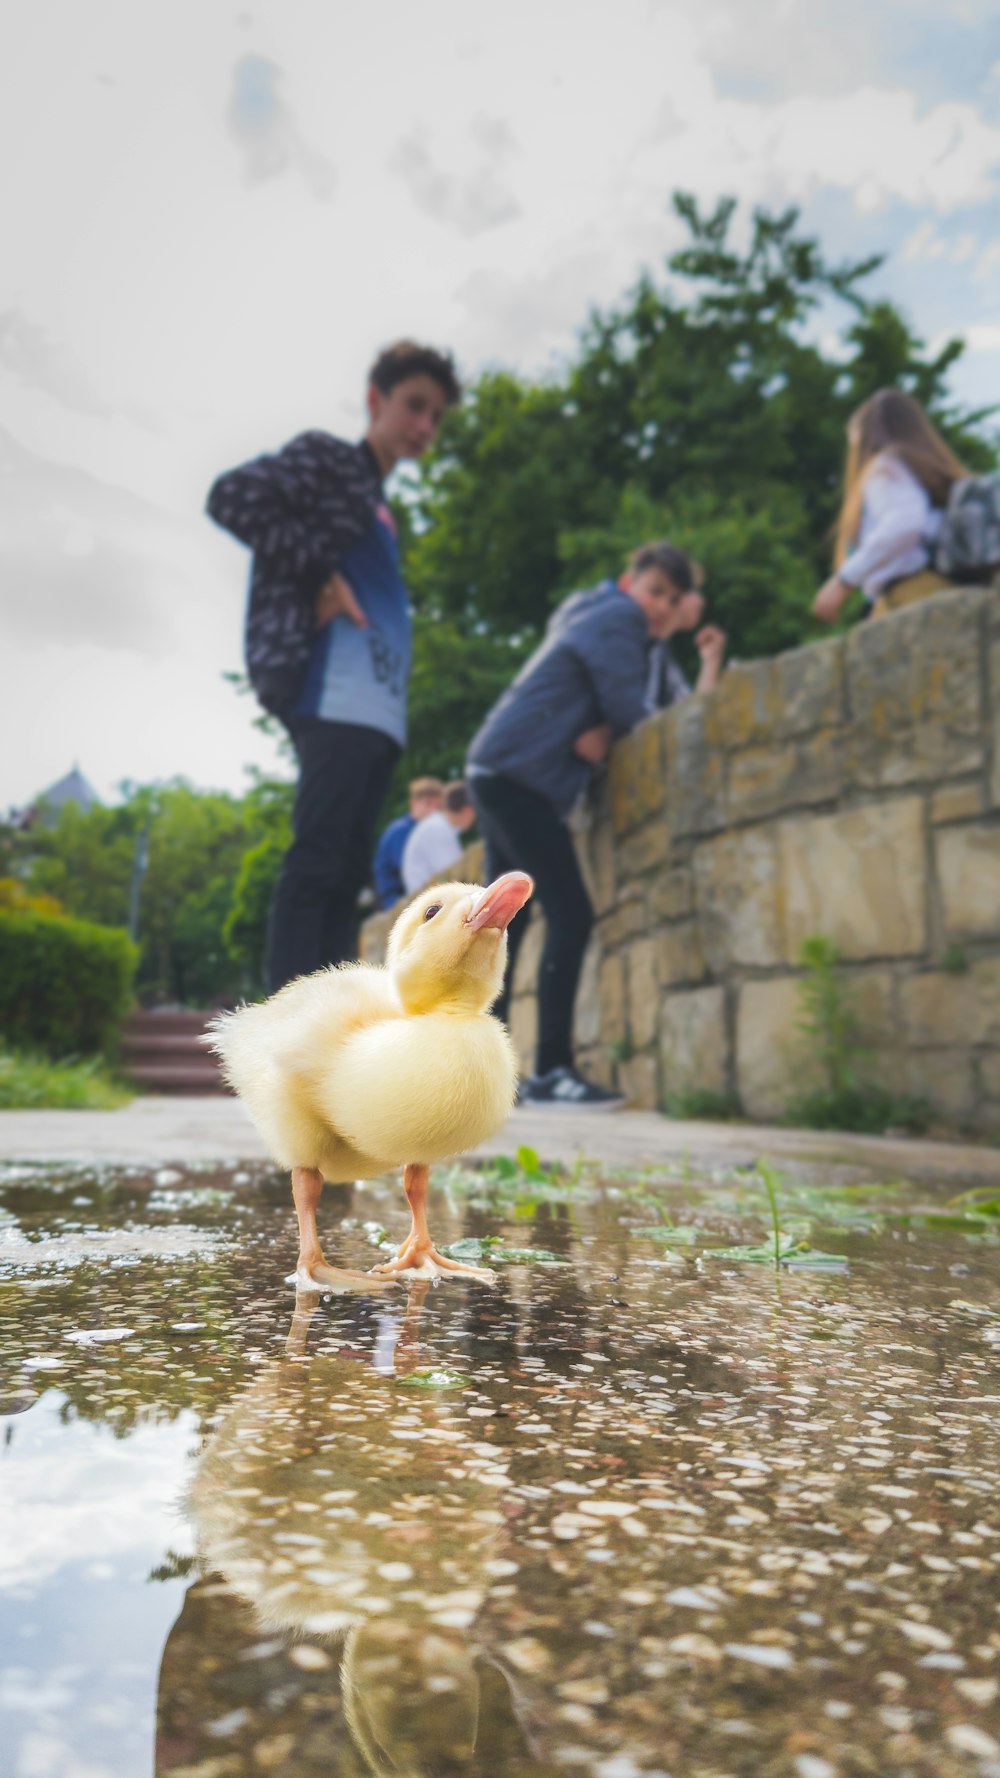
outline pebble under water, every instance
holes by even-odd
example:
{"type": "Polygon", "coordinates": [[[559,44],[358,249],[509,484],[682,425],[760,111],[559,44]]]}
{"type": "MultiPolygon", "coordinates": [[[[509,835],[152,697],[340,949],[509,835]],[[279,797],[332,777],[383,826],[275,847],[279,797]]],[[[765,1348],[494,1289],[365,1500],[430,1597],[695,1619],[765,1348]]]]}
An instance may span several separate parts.
{"type": "MultiPolygon", "coordinates": [[[[549,1172],[529,1156],[484,1170],[442,1169],[431,1180],[430,1220],[435,1239],[495,1268],[494,1287],[454,1278],[297,1299],[287,1282],[296,1245],[288,1181],[263,1168],[118,1170],[0,1167],[0,1766],[12,1778],[245,1778],[272,1771],[308,1778],[398,1774],[411,1778],[856,1778],[1000,1778],[1000,1200],[895,1181],[869,1182],[833,1162],[776,1180],[778,1233],[755,1165],[721,1174],[549,1172]]],[[[330,1260],[366,1269],[408,1222],[398,1180],[325,1189],[318,1220],[330,1260]]]]}

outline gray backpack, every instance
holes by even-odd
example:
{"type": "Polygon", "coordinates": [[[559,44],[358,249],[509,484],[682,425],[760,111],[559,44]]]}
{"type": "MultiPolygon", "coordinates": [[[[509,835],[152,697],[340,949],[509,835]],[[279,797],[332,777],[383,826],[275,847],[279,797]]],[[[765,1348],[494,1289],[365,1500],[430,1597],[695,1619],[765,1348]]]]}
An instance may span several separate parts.
{"type": "Polygon", "coordinates": [[[1000,474],[964,477],[953,484],[934,552],[934,566],[938,572],[957,582],[971,582],[981,578],[988,579],[1000,566],[1000,474]]]}

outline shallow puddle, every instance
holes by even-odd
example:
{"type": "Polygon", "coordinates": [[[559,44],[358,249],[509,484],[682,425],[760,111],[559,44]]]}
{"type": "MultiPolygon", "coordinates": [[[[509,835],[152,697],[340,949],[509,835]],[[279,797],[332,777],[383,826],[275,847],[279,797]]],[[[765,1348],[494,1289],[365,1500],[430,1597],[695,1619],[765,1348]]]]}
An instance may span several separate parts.
{"type": "MultiPolygon", "coordinates": [[[[495,1287],[457,1280],[298,1300],[285,1282],[295,1254],[288,1184],[263,1170],[68,1173],[14,1166],[0,1171],[0,1741],[9,1778],[247,1778],[251,1774],[629,1778],[851,1778],[1000,1776],[1000,1421],[1000,1216],[975,1202],[946,1207],[944,1192],[815,1173],[776,1181],[778,1235],[761,1176],[554,1176],[527,1157],[483,1175],[454,1170],[431,1183],[433,1234],[495,1267],[495,1287]]],[[[367,1268],[407,1225],[400,1186],[383,1182],[325,1191],[319,1220],[331,1259],[367,1268]]]]}

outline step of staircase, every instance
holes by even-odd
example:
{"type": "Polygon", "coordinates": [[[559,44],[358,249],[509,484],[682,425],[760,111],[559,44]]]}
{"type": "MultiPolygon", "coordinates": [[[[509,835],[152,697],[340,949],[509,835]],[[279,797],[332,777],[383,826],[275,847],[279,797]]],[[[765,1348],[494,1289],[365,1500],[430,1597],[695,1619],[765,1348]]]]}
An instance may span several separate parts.
{"type": "Polygon", "coordinates": [[[138,1063],[126,1066],[125,1073],[132,1084],[150,1093],[169,1095],[201,1095],[224,1096],[227,1091],[224,1081],[215,1066],[207,1070],[178,1063],[173,1065],[165,1064],[138,1063]]]}
{"type": "Polygon", "coordinates": [[[222,1095],[228,1092],[215,1057],[201,1041],[211,1014],[191,1009],[171,1008],[145,1010],[134,1013],[124,1027],[121,1047],[123,1072],[134,1085],[149,1093],[187,1095],[222,1095]]]}

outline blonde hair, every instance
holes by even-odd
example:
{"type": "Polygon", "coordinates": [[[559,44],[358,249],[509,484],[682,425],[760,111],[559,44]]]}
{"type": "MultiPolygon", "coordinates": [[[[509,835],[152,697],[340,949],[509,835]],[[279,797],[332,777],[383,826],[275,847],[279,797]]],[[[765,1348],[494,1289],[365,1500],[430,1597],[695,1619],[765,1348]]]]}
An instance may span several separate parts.
{"type": "Polygon", "coordinates": [[[845,470],[843,499],[836,532],[835,563],[839,566],[854,545],[859,530],[866,479],[877,457],[885,452],[903,463],[926,490],[934,506],[945,506],[953,483],[970,473],[936,430],[919,403],[905,392],[883,388],[859,406],[848,423],[848,452],[845,470]]]}
{"type": "Polygon", "coordinates": [[[410,781],[408,788],[409,797],[425,797],[429,796],[442,797],[445,789],[444,783],[438,778],[431,776],[423,776],[410,781]]]}

